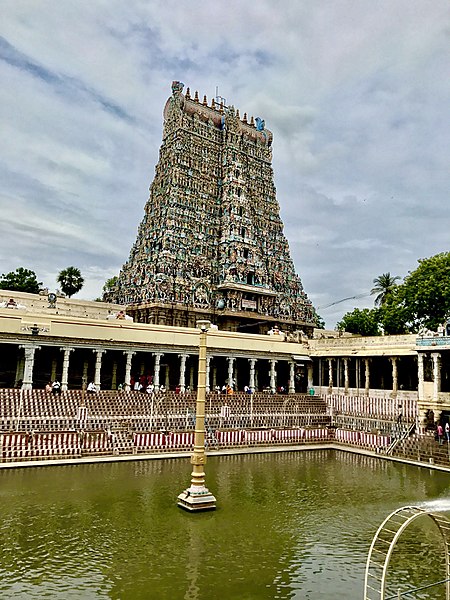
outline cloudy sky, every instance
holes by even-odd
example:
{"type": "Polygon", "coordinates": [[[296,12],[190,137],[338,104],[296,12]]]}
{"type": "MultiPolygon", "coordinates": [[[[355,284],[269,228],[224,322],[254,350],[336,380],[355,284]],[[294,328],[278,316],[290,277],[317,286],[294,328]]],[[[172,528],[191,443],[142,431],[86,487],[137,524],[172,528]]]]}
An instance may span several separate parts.
{"type": "Polygon", "coordinates": [[[87,282],[77,297],[92,299],[100,295],[104,280],[118,273],[134,241],[156,165],[162,132],[162,111],[174,79],[211,98],[216,91],[243,112],[263,117],[274,134],[274,169],[277,194],[294,261],[308,295],[330,328],[348,309],[374,305],[371,296],[327,306],[341,299],[370,292],[373,278],[388,271],[402,277],[415,268],[418,260],[449,249],[450,223],[448,206],[450,185],[450,3],[446,0],[282,0],[208,2],[173,0],[2,0],[0,26],[0,274],[22,266],[35,270],[44,285],[55,290],[57,272],[70,265],[79,266],[87,282]]]}

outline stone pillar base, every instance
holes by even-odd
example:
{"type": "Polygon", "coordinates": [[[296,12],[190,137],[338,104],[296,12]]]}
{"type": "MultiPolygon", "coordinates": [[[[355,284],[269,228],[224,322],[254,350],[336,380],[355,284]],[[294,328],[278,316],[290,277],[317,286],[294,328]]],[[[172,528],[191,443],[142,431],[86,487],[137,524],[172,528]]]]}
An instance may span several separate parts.
{"type": "Polygon", "coordinates": [[[216,499],[209,491],[206,487],[191,486],[178,495],[178,499],[177,503],[179,507],[190,512],[196,512],[216,509],[216,499]]]}

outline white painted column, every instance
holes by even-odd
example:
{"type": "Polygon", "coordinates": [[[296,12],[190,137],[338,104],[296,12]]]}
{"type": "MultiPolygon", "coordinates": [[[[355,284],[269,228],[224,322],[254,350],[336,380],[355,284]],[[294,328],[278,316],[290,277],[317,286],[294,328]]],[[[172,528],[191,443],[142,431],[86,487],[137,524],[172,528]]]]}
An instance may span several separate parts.
{"type": "Polygon", "coordinates": [[[233,385],[233,367],[235,359],[234,357],[228,357],[228,384],[231,388],[233,385]]]}
{"type": "Polygon", "coordinates": [[[210,369],[211,361],[213,357],[211,356],[207,356],[206,359],[206,385],[205,389],[207,393],[209,393],[211,388],[210,387],[210,369]]]}
{"type": "Polygon", "coordinates": [[[155,357],[154,366],[154,377],[153,381],[154,389],[155,392],[158,392],[160,388],[160,364],[161,358],[163,355],[163,353],[153,353],[154,357],[155,357]]]}
{"type": "Polygon", "coordinates": [[[19,347],[24,349],[24,355],[25,359],[23,381],[21,389],[26,390],[31,390],[33,387],[33,372],[35,356],[35,351],[40,348],[40,346],[28,345],[23,345],[19,347]]]}
{"type": "Polygon", "coordinates": [[[213,378],[212,385],[214,392],[217,386],[217,368],[214,364],[212,371],[212,380],[213,378]]]}
{"type": "Polygon", "coordinates": [[[94,376],[94,383],[98,391],[99,389],[100,391],[101,383],[101,372],[102,354],[106,351],[102,349],[94,349],[93,352],[96,353],[95,371],[94,376]]]}
{"type": "Polygon", "coordinates": [[[424,398],[424,354],[422,353],[418,353],[417,359],[418,365],[418,394],[419,400],[423,400],[424,398]]]}
{"type": "Polygon", "coordinates": [[[350,360],[346,357],[343,358],[344,368],[344,393],[348,395],[349,389],[349,375],[348,360],[350,360]]]}
{"type": "Polygon", "coordinates": [[[131,370],[132,358],[136,352],[132,351],[124,351],[123,353],[126,357],[125,373],[124,388],[125,392],[130,390],[131,370]]]}
{"type": "Polygon", "coordinates": [[[328,368],[329,378],[329,382],[328,389],[329,387],[329,392],[331,395],[333,388],[333,360],[334,359],[328,358],[328,368]]]}
{"type": "Polygon", "coordinates": [[[63,347],[59,349],[64,352],[63,358],[63,362],[61,382],[61,391],[67,391],[68,387],[68,378],[69,364],[70,354],[74,349],[70,347],[63,347]]]}
{"type": "Polygon", "coordinates": [[[294,361],[290,361],[289,365],[290,369],[289,384],[288,394],[294,394],[295,392],[295,368],[296,364],[294,361]]]}
{"type": "Polygon", "coordinates": [[[276,392],[276,367],[277,360],[271,359],[273,360],[270,360],[271,367],[270,368],[270,384],[271,392],[274,393],[276,392]]]}
{"type": "Polygon", "coordinates": [[[390,357],[390,358],[392,365],[392,391],[393,395],[397,395],[398,389],[398,374],[397,357],[390,357]]]}
{"type": "Polygon", "coordinates": [[[441,387],[441,353],[432,353],[433,365],[433,400],[437,402],[439,398],[439,394],[441,387]]]}
{"type": "Polygon", "coordinates": [[[178,356],[181,358],[180,365],[180,372],[179,385],[181,393],[185,392],[185,379],[186,367],[186,363],[188,356],[187,354],[182,354],[178,356]]]}
{"type": "Polygon", "coordinates": [[[249,386],[253,392],[254,391],[255,391],[255,364],[256,366],[257,359],[249,359],[248,358],[250,367],[249,376],[249,386]]]}
{"type": "Polygon", "coordinates": [[[313,374],[313,363],[312,361],[308,361],[307,368],[307,383],[308,391],[314,387],[313,374]]]}
{"type": "Polygon", "coordinates": [[[365,393],[368,397],[370,390],[370,361],[369,357],[364,359],[365,365],[365,393]]]}

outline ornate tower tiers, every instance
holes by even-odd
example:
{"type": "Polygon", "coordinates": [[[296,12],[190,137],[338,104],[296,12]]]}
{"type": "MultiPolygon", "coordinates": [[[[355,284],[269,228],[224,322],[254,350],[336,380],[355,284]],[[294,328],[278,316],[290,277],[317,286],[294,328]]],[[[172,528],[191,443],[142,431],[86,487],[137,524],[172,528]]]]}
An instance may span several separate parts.
{"type": "Polygon", "coordinates": [[[295,270],[281,221],[273,178],[271,145],[273,137],[260,118],[248,120],[245,113],[242,119],[234,107],[198,99],[197,91],[192,99],[188,88],[183,96],[183,83],[173,81],[172,94],[164,109],[164,128],[159,160],[142,221],[128,261],[121,270],[116,288],[107,299],[128,305],[128,312],[141,322],[188,326],[194,326],[196,320],[206,318],[226,329],[262,333],[276,325],[284,330],[302,329],[309,334],[315,324],[315,312],[303,289],[295,270]]]}

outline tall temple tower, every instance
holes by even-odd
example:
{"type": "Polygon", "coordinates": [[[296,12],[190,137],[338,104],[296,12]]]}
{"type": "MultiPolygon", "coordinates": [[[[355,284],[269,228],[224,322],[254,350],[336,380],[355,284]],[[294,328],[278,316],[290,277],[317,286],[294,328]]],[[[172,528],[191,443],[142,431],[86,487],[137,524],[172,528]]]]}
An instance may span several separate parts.
{"type": "Polygon", "coordinates": [[[263,333],[276,326],[285,331],[303,330],[307,334],[311,333],[316,321],[315,312],[303,289],[293,264],[280,215],[273,178],[271,145],[273,137],[260,118],[248,120],[245,113],[242,119],[234,107],[213,101],[208,107],[206,97],[200,102],[197,91],[192,99],[188,88],[183,96],[182,82],[172,82],[172,94],[164,107],[164,128],[159,160],[142,221],[128,260],[121,270],[116,288],[104,298],[128,305],[128,311],[137,321],[160,324],[194,326],[197,319],[208,318],[223,329],[263,333]]]}

